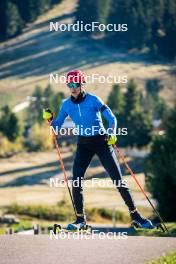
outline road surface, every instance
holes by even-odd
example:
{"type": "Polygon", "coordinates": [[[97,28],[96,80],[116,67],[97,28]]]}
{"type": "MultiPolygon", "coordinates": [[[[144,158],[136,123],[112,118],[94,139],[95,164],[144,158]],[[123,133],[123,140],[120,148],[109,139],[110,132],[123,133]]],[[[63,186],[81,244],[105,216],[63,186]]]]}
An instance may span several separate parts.
{"type": "Polygon", "coordinates": [[[176,238],[140,237],[130,236],[125,239],[100,239],[97,234],[93,239],[92,237],[80,239],[67,238],[63,239],[56,237],[55,239],[52,235],[52,239],[47,235],[0,235],[0,264],[56,264],[56,263],[63,264],[69,264],[73,263],[80,264],[105,264],[103,263],[112,264],[142,264],[148,261],[156,258],[172,250],[176,250],[176,238]]]}

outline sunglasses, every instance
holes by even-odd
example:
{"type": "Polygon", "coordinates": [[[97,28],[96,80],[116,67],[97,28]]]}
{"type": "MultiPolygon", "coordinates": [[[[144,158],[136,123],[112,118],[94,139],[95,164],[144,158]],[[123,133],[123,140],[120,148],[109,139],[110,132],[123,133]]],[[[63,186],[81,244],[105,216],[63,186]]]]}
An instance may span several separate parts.
{"type": "Polygon", "coordinates": [[[80,84],[78,83],[69,83],[66,85],[70,88],[76,89],[80,87],[80,84]]]}

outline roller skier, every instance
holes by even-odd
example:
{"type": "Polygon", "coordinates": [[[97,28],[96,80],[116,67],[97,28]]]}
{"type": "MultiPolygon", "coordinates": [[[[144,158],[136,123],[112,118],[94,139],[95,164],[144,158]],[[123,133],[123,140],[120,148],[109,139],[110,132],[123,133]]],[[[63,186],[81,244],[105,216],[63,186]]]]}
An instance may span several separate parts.
{"type": "Polygon", "coordinates": [[[95,153],[99,158],[103,166],[115,184],[125,203],[128,208],[132,223],[140,228],[152,229],[154,226],[150,220],[143,217],[137,209],[128,187],[123,185],[122,175],[118,160],[113,147],[117,140],[116,134],[117,122],[114,115],[110,109],[99,97],[84,90],[85,76],[80,70],[73,70],[67,73],[67,85],[70,91],[70,96],[63,103],[56,119],[53,119],[53,112],[49,109],[44,110],[43,114],[43,118],[49,121],[53,128],[56,129],[56,127],[61,128],[66,117],[69,116],[75,124],[77,128],[81,128],[79,132],[76,153],[73,166],[73,178],[72,195],[76,212],[76,217],[75,221],[67,225],[67,230],[74,231],[83,228],[87,225],[86,220],[86,215],[84,209],[82,182],[85,173],[95,153]],[[101,116],[103,116],[108,122],[108,134],[105,130],[101,116]],[[75,180],[80,183],[78,185],[74,185],[75,180]]]}

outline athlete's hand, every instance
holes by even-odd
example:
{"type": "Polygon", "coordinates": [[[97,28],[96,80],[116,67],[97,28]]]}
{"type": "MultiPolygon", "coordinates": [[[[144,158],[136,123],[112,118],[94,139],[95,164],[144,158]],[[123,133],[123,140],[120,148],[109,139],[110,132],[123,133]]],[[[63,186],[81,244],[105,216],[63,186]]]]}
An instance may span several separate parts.
{"type": "Polygon", "coordinates": [[[49,121],[50,123],[53,119],[54,114],[48,107],[47,109],[43,109],[43,119],[49,121]]]}
{"type": "Polygon", "coordinates": [[[117,139],[116,135],[110,135],[108,139],[108,145],[114,145],[116,143],[117,139]]]}

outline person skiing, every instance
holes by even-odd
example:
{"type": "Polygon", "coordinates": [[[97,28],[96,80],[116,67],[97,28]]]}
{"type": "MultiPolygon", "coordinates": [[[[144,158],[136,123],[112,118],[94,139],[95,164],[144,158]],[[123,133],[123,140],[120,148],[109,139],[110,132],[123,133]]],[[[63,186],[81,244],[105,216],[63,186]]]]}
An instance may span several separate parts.
{"type": "Polygon", "coordinates": [[[118,160],[113,147],[117,140],[116,134],[117,122],[116,118],[109,107],[96,95],[86,92],[84,88],[85,78],[84,74],[79,70],[71,70],[67,75],[66,83],[70,91],[70,97],[64,100],[58,115],[54,121],[52,111],[49,109],[44,109],[43,114],[43,118],[49,121],[53,128],[61,129],[62,126],[66,117],[69,116],[75,124],[78,132],[78,137],[77,148],[73,166],[72,191],[73,198],[76,210],[77,217],[73,223],[68,224],[67,229],[75,231],[86,226],[86,215],[84,209],[84,204],[82,182],[85,173],[95,153],[99,158],[103,166],[115,184],[129,210],[133,225],[134,224],[141,228],[155,228],[150,220],[143,217],[138,211],[129,190],[128,186],[123,184],[122,175],[118,160]],[[108,121],[108,127],[107,131],[105,130],[101,115],[108,121]],[[74,185],[74,182],[78,182],[79,184],[74,185]]]}

